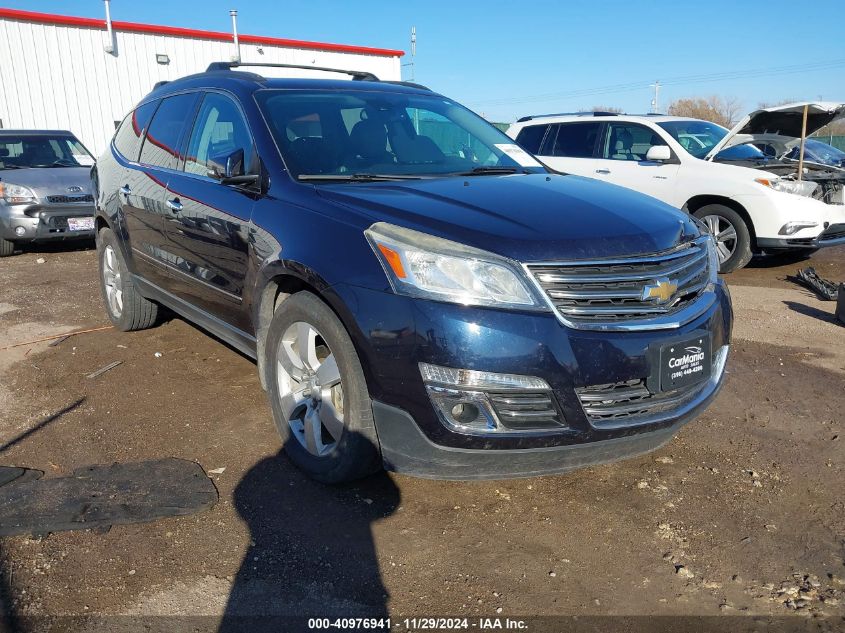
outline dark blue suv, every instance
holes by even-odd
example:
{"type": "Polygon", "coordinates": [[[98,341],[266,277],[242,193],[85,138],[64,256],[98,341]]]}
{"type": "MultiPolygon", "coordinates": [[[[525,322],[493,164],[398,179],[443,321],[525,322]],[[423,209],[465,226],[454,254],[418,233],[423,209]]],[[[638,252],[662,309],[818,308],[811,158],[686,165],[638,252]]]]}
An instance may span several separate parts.
{"type": "Polygon", "coordinates": [[[639,454],[657,448],[704,409],[722,384],[732,324],[731,298],[720,279],[713,241],[693,218],[652,198],[592,180],[551,172],[497,129],[456,102],[418,85],[379,81],[369,74],[346,71],[354,80],[270,79],[217,63],[209,71],[158,86],[128,116],[92,172],[103,295],[112,321],[123,331],[153,326],[159,306],[166,306],[255,359],[289,458],[312,476],[327,483],[349,480],[381,468],[436,478],[495,478],[553,473],[639,454]]]}

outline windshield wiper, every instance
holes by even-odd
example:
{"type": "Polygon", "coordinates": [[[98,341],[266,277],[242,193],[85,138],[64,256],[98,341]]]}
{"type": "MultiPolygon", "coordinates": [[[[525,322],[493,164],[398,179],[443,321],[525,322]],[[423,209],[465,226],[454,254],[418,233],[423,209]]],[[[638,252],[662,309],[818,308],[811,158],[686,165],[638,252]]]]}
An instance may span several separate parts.
{"type": "Polygon", "coordinates": [[[23,166],[19,165],[10,164],[8,165],[4,165],[0,170],[11,169],[21,169],[28,168],[27,166],[23,166]]]}
{"type": "Polygon", "coordinates": [[[515,167],[497,166],[480,166],[472,169],[472,170],[464,172],[459,172],[453,175],[462,176],[488,175],[522,173],[531,173],[526,170],[515,167]]]}
{"type": "Polygon", "coordinates": [[[296,178],[300,181],[331,181],[354,182],[373,182],[399,180],[417,180],[423,177],[416,175],[392,174],[381,174],[357,173],[355,174],[301,174],[296,178]]]}

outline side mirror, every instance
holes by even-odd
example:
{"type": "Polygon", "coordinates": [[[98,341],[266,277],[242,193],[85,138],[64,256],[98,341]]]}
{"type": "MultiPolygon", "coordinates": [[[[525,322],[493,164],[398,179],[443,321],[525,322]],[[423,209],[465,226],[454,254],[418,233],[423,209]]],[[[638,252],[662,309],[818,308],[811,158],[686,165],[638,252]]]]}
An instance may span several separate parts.
{"type": "Polygon", "coordinates": [[[653,162],[665,162],[671,160],[671,149],[666,145],[656,145],[649,148],[646,155],[646,160],[653,162]]]}
{"type": "Polygon", "coordinates": [[[233,152],[209,157],[209,167],[206,175],[212,178],[223,181],[244,176],[244,149],[238,149],[233,152]]]}

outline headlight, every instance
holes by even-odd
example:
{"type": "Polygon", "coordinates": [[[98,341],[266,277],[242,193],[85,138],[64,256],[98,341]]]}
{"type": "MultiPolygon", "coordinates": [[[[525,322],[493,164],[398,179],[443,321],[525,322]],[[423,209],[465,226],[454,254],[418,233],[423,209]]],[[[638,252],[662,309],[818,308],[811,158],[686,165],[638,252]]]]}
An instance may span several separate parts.
{"type": "Polygon", "coordinates": [[[481,305],[535,309],[544,305],[532,291],[515,263],[496,255],[454,242],[412,230],[380,222],[371,226],[365,233],[381,263],[395,293],[467,305],[481,305]]]}
{"type": "Polygon", "coordinates": [[[777,178],[771,179],[759,178],[754,181],[777,191],[810,197],[814,194],[818,187],[818,183],[777,178]]]}
{"type": "Polygon", "coordinates": [[[35,194],[29,188],[19,185],[13,184],[6,182],[0,182],[0,198],[2,198],[9,204],[22,204],[36,202],[35,194]]]}

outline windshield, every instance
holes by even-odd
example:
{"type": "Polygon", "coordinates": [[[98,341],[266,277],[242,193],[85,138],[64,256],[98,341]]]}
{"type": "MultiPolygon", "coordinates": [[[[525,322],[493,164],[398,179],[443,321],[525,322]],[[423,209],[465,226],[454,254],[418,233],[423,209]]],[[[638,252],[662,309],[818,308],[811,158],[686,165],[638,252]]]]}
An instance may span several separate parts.
{"type": "Polygon", "coordinates": [[[714,123],[694,120],[686,121],[670,121],[657,124],[668,132],[688,153],[698,158],[704,158],[711,149],[725,137],[729,130],[714,123]]]}
{"type": "MultiPolygon", "coordinates": [[[[837,166],[845,164],[845,152],[842,151],[826,143],[810,139],[807,139],[805,143],[805,160],[830,165],[837,166]]],[[[785,158],[789,159],[798,160],[800,152],[800,145],[796,145],[786,154],[785,158]]]]}
{"type": "Polygon", "coordinates": [[[417,95],[375,91],[317,91],[263,90],[256,93],[256,97],[287,166],[293,176],[301,179],[326,180],[363,177],[427,177],[474,173],[545,172],[544,168],[501,131],[465,108],[441,96],[417,95]]]}
{"type": "Polygon", "coordinates": [[[0,169],[59,167],[71,167],[90,166],[94,164],[94,159],[84,146],[74,137],[65,135],[10,135],[0,135],[0,169]]]}

